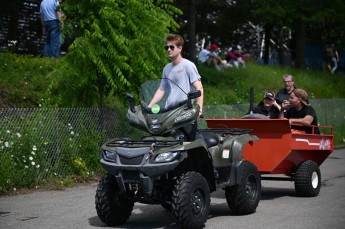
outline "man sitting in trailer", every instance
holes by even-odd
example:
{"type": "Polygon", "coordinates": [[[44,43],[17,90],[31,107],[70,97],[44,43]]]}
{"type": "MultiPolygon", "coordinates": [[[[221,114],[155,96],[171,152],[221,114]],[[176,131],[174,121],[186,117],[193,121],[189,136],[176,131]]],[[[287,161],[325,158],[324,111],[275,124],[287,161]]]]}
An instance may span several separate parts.
{"type": "MultiPolygon", "coordinates": [[[[308,99],[308,95],[306,91],[302,89],[294,89],[291,94],[289,99],[290,105],[289,109],[287,111],[286,108],[287,107],[283,102],[282,107],[280,114],[280,118],[288,118],[292,129],[305,133],[312,134],[312,129],[311,125],[317,126],[318,124],[316,113],[313,107],[309,105],[307,101],[308,99]],[[283,111],[286,110],[286,112],[283,111]]],[[[320,134],[319,130],[316,126],[314,129],[314,134],[320,134]]]]}

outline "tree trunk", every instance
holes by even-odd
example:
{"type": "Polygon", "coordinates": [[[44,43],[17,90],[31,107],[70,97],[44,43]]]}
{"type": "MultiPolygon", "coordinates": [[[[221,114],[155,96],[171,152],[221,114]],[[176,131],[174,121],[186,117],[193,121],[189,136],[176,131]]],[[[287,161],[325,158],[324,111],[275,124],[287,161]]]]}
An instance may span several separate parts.
{"type": "Polygon", "coordinates": [[[284,64],[284,35],[283,28],[280,26],[279,25],[278,34],[277,47],[278,53],[279,63],[282,67],[284,64]]]}
{"type": "Polygon", "coordinates": [[[195,18],[196,11],[195,6],[195,0],[190,0],[188,1],[189,17],[189,35],[188,33],[189,41],[189,57],[190,61],[195,62],[196,58],[196,48],[195,46],[196,42],[195,27],[196,23],[195,18]]]}
{"type": "Polygon", "coordinates": [[[268,24],[265,27],[264,31],[265,35],[264,48],[263,58],[264,64],[269,64],[270,52],[270,44],[272,28],[272,25],[268,24]]]}
{"type": "Polygon", "coordinates": [[[7,41],[14,40],[18,41],[19,44],[18,27],[19,17],[21,6],[22,0],[13,0],[8,2],[8,8],[10,19],[8,27],[7,41]]]}
{"type": "Polygon", "coordinates": [[[304,66],[304,60],[305,54],[304,49],[306,38],[306,26],[304,21],[300,20],[295,24],[295,28],[296,34],[295,32],[296,37],[295,42],[296,51],[295,62],[295,67],[299,68],[303,68],[304,66]]]}

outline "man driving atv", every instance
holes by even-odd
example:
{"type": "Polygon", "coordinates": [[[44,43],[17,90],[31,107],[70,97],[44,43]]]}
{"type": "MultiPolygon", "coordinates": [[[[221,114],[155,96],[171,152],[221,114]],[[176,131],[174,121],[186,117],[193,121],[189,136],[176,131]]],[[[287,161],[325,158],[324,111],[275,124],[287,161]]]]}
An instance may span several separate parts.
{"type": "MultiPolygon", "coordinates": [[[[168,55],[172,62],[166,65],[163,70],[162,78],[166,78],[174,82],[177,85],[170,84],[168,80],[163,80],[160,86],[157,90],[152,100],[148,106],[150,108],[161,100],[168,89],[171,91],[164,107],[168,108],[186,100],[187,98],[185,94],[192,91],[198,90],[201,92],[201,96],[196,99],[196,103],[200,106],[199,117],[202,115],[203,101],[203,87],[201,82],[201,78],[196,67],[194,63],[182,57],[181,53],[183,48],[184,40],[180,35],[174,34],[169,34],[166,38],[166,44],[165,49],[168,55]],[[180,93],[183,91],[175,89],[178,85],[185,93],[180,93]]],[[[192,124],[182,128],[187,135],[189,141],[195,140],[197,129],[197,120],[192,124]]]]}

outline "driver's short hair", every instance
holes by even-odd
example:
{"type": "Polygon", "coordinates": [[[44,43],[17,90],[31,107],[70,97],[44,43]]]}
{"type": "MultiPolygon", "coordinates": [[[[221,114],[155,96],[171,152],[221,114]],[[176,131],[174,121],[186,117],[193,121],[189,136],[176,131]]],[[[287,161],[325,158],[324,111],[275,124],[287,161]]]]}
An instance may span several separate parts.
{"type": "Polygon", "coordinates": [[[174,42],[176,45],[177,46],[179,47],[184,45],[184,40],[180,35],[176,34],[171,34],[167,35],[167,36],[165,41],[168,42],[174,42]]]}

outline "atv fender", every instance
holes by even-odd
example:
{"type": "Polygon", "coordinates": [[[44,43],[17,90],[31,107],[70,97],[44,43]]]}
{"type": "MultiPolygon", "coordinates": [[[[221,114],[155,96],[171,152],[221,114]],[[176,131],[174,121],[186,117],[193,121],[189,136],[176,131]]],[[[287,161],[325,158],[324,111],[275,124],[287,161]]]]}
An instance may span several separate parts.
{"type": "Polygon", "coordinates": [[[254,141],[258,141],[259,139],[258,137],[254,135],[244,134],[243,135],[233,136],[224,139],[224,142],[219,151],[223,160],[225,160],[229,163],[235,162],[241,160],[243,157],[243,150],[247,143],[251,144],[252,145],[254,141]]]}
{"type": "Polygon", "coordinates": [[[234,186],[240,183],[241,179],[241,174],[243,173],[244,169],[243,163],[244,159],[237,161],[233,163],[232,162],[231,169],[230,178],[228,184],[227,182],[227,186],[234,186]]]}

